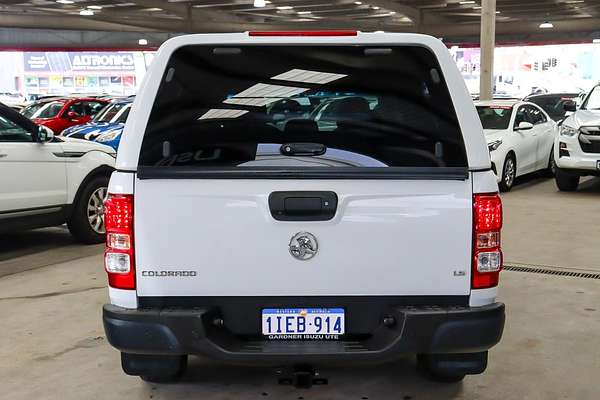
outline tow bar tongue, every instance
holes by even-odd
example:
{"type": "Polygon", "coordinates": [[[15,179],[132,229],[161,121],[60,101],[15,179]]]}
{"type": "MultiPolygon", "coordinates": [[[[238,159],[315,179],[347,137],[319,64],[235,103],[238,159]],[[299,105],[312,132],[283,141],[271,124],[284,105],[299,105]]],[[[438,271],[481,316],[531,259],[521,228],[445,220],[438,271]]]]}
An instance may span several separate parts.
{"type": "Polygon", "coordinates": [[[309,388],[315,385],[324,385],[328,384],[328,379],[321,377],[319,373],[311,365],[297,365],[290,369],[280,369],[276,370],[278,377],[278,383],[282,385],[292,385],[298,388],[309,388]]]}

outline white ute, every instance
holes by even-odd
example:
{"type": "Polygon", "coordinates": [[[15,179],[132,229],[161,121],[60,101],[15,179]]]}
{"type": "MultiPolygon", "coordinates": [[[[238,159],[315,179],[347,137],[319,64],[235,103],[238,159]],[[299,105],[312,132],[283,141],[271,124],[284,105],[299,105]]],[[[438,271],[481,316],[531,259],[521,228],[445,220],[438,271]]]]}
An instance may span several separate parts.
{"type": "Polygon", "coordinates": [[[576,105],[573,101],[565,105],[565,110],[573,113],[564,120],[558,128],[558,135],[556,135],[554,150],[554,157],[556,161],[556,173],[555,177],[557,186],[561,191],[575,191],[578,187],[581,176],[600,176],[600,84],[597,84],[589,93],[579,109],[576,109],[576,105]]]}
{"type": "Polygon", "coordinates": [[[76,239],[84,243],[100,243],[105,240],[104,217],[104,201],[106,197],[110,175],[114,169],[116,154],[112,148],[101,144],[78,139],[55,137],[50,129],[36,125],[30,120],[4,105],[0,105],[0,233],[66,224],[76,239]]]}
{"type": "Polygon", "coordinates": [[[163,43],[134,102],[117,158],[117,171],[112,175],[106,207],[107,244],[105,259],[111,304],[104,305],[103,320],[108,341],[121,352],[123,371],[150,381],[174,380],[184,372],[188,355],[203,355],[226,363],[294,367],[299,378],[321,364],[378,363],[416,354],[423,369],[436,379],[455,381],[486,370],[487,350],[500,341],[504,324],[504,305],[495,301],[502,262],[500,239],[502,212],[498,189],[478,115],[457,69],[442,41],[423,35],[343,32],[256,32],[182,36],[163,43]]]}

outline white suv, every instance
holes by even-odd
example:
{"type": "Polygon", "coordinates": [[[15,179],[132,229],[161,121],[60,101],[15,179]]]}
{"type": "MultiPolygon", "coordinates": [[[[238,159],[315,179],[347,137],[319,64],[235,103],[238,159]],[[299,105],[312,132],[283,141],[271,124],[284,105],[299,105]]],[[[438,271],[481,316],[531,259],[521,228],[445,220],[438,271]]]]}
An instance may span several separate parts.
{"type": "Polygon", "coordinates": [[[581,176],[600,176],[600,83],[591,90],[578,110],[576,108],[575,102],[565,103],[565,110],[574,112],[558,126],[559,134],[555,137],[554,156],[557,167],[555,177],[558,188],[562,191],[576,191],[581,176]]]}
{"type": "Polygon", "coordinates": [[[434,378],[454,381],[486,369],[487,350],[500,341],[504,323],[504,305],[495,301],[503,256],[500,248],[501,202],[481,124],[462,78],[442,41],[423,35],[345,32],[258,32],[183,36],[167,41],[158,52],[133,105],[110,184],[106,210],[107,244],[105,259],[111,304],[104,305],[103,320],[108,341],[121,352],[123,371],[153,382],[176,378],[184,371],[188,355],[202,355],[233,364],[311,366],[334,363],[382,362],[417,353],[421,364],[434,378]]]}
{"type": "Polygon", "coordinates": [[[106,196],[109,178],[114,168],[116,153],[111,147],[88,141],[60,137],[55,137],[50,129],[36,125],[31,121],[8,107],[0,104],[0,232],[10,232],[18,230],[60,225],[66,222],[72,234],[80,241],[86,243],[99,243],[105,241],[104,218],[104,200],[106,196]]]}

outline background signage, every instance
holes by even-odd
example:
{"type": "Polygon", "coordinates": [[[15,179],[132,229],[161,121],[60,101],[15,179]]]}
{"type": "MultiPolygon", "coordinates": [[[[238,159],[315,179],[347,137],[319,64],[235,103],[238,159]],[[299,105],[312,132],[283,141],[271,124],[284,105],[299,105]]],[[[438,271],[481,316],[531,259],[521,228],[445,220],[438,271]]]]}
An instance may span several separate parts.
{"type": "Polygon", "coordinates": [[[24,68],[25,72],[48,72],[52,73],[61,72],[72,72],[121,71],[135,71],[135,61],[133,52],[24,52],[24,68]]]}

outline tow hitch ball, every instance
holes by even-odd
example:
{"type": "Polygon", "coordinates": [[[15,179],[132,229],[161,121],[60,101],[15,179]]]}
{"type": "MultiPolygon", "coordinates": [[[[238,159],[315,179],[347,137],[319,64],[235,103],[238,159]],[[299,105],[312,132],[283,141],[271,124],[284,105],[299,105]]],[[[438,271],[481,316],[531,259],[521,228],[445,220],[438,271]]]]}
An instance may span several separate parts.
{"type": "Polygon", "coordinates": [[[311,365],[297,365],[290,370],[278,369],[276,372],[278,376],[278,383],[282,385],[292,385],[298,388],[309,388],[315,385],[324,385],[328,383],[327,378],[323,378],[311,365]]]}

